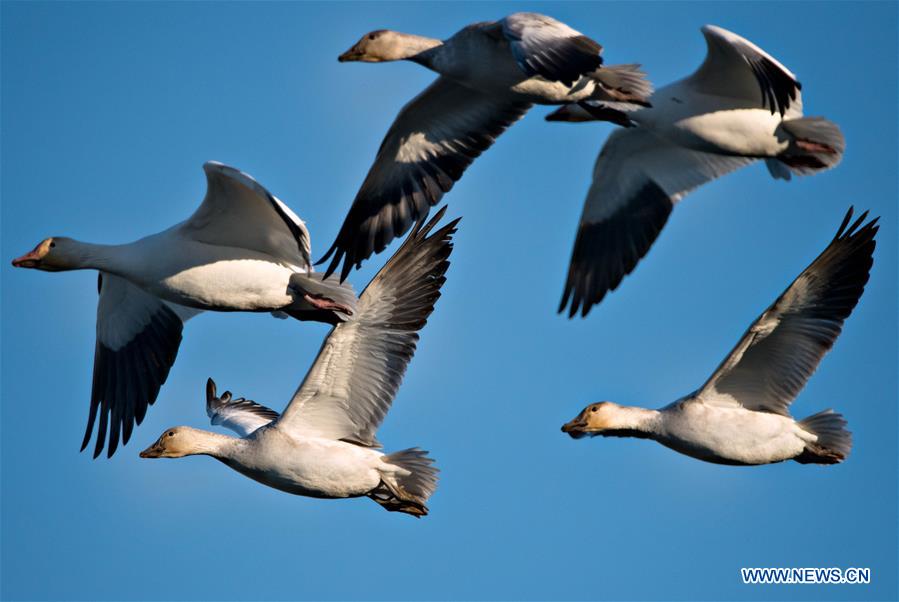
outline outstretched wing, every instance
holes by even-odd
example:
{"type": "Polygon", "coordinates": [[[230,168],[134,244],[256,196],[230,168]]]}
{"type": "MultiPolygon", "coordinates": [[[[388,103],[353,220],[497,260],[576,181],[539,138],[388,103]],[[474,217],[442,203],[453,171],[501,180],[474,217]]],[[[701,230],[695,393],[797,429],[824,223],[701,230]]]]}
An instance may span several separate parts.
{"type": "Polygon", "coordinates": [[[440,295],[458,219],[427,236],[445,211],[445,207],[425,226],[414,231],[371,282],[359,298],[356,313],[348,320],[336,326],[326,340],[312,368],[275,426],[306,436],[352,441],[366,446],[378,446],[375,434],[393,400],[416,348],[418,332],[425,324],[440,295]]]}
{"type": "Polygon", "coordinates": [[[225,391],[221,396],[217,396],[215,382],[209,377],[206,388],[206,410],[212,425],[219,425],[231,429],[242,437],[246,437],[259,428],[267,425],[279,417],[277,412],[253,401],[242,398],[233,398],[230,391],[225,391]]]}
{"type": "Polygon", "coordinates": [[[511,50],[520,68],[530,76],[540,76],[549,81],[558,81],[567,85],[572,85],[584,75],[597,70],[602,64],[602,46],[593,40],[556,19],[538,13],[520,12],[509,15],[499,22],[503,34],[510,43],[511,50]]]}
{"type": "Polygon", "coordinates": [[[207,193],[202,203],[195,213],[180,226],[192,239],[210,244],[250,249],[267,254],[288,264],[307,269],[311,266],[310,236],[304,223],[295,213],[248,174],[218,162],[210,161],[203,166],[207,179],[207,193]]]}
{"type": "Polygon", "coordinates": [[[97,317],[97,333],[90,407],[86,430],[81,449],[85,450],[92,437],[94,425],[99,415],[99,424],[93,458],[99,456],[108,440],[107,456],[111,457],[117,449],[120,433],[124,445],[129,441],[134,425],[142,422],[149,405],[153,404],[175,360],[180,343],[183,323],[200,311],[160,300],[118,276],[101,272],[99,276],[99,299],[97,317]]]}
{"type": "Polygon", "coordinates": [[[459,85],[444,77],[440,77],[401,110],[381,144],[374,162],[353,203],[333,244],[319,263],[332,259],[325,273],[332,274],[342,262],[341,277],[342,282],[351,270],[373,254],[380,252],[395,238],[402,235],[416,222],[423,222],[430,211],[462,176],[469,165],[530,108],[530,104],[493,96],[459,85]]]}
{"type": "Polygon", "coordinates": [[[575,242],[559,313],[569,305],[569,318],[580,312],[584,316],[628,275],[646,254],[667,221],[674,204],[694,188],[754,161],[750,158],[711,154],[675,146],[641,127],[613,131],[597,158],[591,186],[587,195],[575,242]]]}
{"type": "Polygon", "coordinates": [[[752,324],[738,344],[697,394],[698,401],[713,404],[739,405],[752,410],[788,415],[788,407],[802,389],[840,333],[844,323],[860,299],[873,264],[874,238],[878,230],[877,217],[861,227],[867,215],[867,211],[849,226],[853,211],[850,209],[831,243],[799,276],[773,304],[752,324]]]}
{"type": "Polygon", "coordinates": [[[751,42],[734,33],[713,25],[705,25],[701,30],[707,42],[708,50],[705,61],[685,82],[707,94],[744,99],[751,102],[758,102],[760,107],[770,109],[771,113],[780,113],[783,117],[788,110],[794,115],[802,115],[801,86],[793,73],[773,57],[751,42]]]}

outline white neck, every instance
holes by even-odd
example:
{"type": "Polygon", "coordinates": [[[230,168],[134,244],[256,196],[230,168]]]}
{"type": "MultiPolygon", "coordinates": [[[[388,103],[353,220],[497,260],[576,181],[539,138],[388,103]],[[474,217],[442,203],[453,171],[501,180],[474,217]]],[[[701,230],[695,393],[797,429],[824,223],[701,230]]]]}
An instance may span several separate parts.
{"type": "Polygon", "coordinates": [[[661,416],[660,411],[630,406],[618,406],[610,423],[600,434],[604,436],[655,438],[660,431],[661,416]]]}
{"type": "Polygon", "coordinates": [[[70,240],[67,244],[66,259],[69,266],[65,269],[95,269],[120,275],[127,271],[128,245],[102,245],[70,240]]]}
{"type": "Polygon", "coordinates": [[[396,36],[402,42],[402,48],[398,56],[398,60],[410,60],[426,66],[430,64],[433,59],[434,52],[427,52],[444,45],[441,40],[410,34],[396,32],[396,36]]]}
{"type": "Polygon", "coordinates": [[[191,429],[190,450],[186,455],[207,455],[222,460],[228,460],[234,457],[245,444],[244,440],[239,438],[203,430],[197,429],[191,429]]]}

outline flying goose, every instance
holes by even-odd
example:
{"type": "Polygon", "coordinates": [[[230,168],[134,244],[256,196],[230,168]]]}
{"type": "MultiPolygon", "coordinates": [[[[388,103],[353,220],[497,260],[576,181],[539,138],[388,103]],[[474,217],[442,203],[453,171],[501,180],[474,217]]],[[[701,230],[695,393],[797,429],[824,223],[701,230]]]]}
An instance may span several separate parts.
{"type": "Polygon", "coordinates": [[[99,270],[97,331],[90,410],[82,450],[89,444],[99,411],[99,424],[94,457],[102,453],[108,433],[108,458],[114,454],[121,434],[123,445],[129,441],[134,424],[141,424],[149,405],[153,404],[176,358],[184,322],[204,310],[227,311],[276,312],[278,316],[336,324],[351,314],[355,301],[351,287],[313,274],[309,234],[303,221],[248,174],[214,161],[203,165],[207,180],[207,193],[201,205],[190,218],[166,230],[131,243],[119,245],[90,244],[62,237],[46,238],[30,252],[12,261],[13,266],[50,271],[93,269],[99,270]]]}
{"type": "Polygon", "coordinates": [[[768,464],[792,459],[802,463],[832,464],[844,461],[851,449],[851,434],[842,415],[829,409],[798,421],[789,414],[789,407],[840,334],[843,325],[863,293],[873,261],[878,217],[861,226],[868,212],[849,225],[853,213],[850,209],[831,243],[748,329],[731,353],[700,389],[659,410],[622,406],[606,401],[588,405],[579,415],[561,428],[575,439],[588,435],[648,438],[684,454],[713,463],[741,465],[768,464]]]}
{"type": "Polygon", "coordinates": [[[524,115],[533,104],[557,104],[592,99],[644,104],[652,89],[636,65],[602,66],[602,46],[579,32],[550,17],[534,13],[515,13],[498,21],[471,24],[444,41],[387,30],[369,32],[338,58],[342,61],[380,62],[410,60],[438,73],[440,77],[402,108],[391,126],[331,248],[318,263],[332,259],[325,274],[332,274],[343,260],[341,279],[368,257],[383,250],[396,237],[402,235],[414,222],[425,220],[431,206],[437,204],[470,165],[507,128],[524,115]]]}
{"type": "Polygon", "coordinates": [[[331,331],[313,365],[282,415],[255,402],[233,398],[228,391],[218,398],[214,381],[207,382],[207,412],[214,423],[234,430],[239,438],[181,426],[165,430],[156,442],[139,455],[144,458],[178,458],[190,455],[209,455],[257,482],[293,494],[321,498],[369,497],[389,511],[399,511],[419,517],[429,513],[425,503],[437,487],[437,470],[424,450],[413,448],[385,455],[374,434],[389,409],[416,348],[419,335],[433,309],[448,268],[457,219],[429,236],[430,231],[443,215],[443,210],[426,226],[415,230],[360,295],[356,313],[331,331]]]}
{"type": "Polygon", "coordinates": [[[569,318],[580,312],[584,316],[623,280],[649,250],[677,202],[700,185],[762,159],[773,177],[788,180],[792,174],[805,175],[835,167],[840,161],[846,144],[837,125],[821,117],[803,117],[801,86],[792,72],[750,41],[719,27],[708,25],[702,28],[708,47],[707,57],[698,70],[688,77],[660,89],[651,96],[651,105],[625,114],[610,104],[584,102],[565,106],[547,116],[547,120],[572,122],[604,120],[629,126],[610,135],[597,159],[576,237],[559,312],[568,306],[569,318]]]}

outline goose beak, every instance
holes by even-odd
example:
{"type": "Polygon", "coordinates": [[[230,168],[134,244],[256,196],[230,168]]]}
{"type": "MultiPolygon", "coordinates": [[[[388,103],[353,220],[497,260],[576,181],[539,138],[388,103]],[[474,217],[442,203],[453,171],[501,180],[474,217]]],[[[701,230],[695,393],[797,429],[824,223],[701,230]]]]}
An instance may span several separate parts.
{"type": "Polygon", "coordinates": [[[22,256],[12,260],[12,266],[24,268],[34,268],[39,265],[42,257],[42,253],[40,253],[39,249],[36,249],[22,256]]]}
{"type": "Polygon", "coordinates": [[[565,424],[561,427],[561,431],[576,439],[586,435],[585,429],[586,425],[586,420],[581,416],[579,416],[565,424]]]}
{"type": "Polygon", "coordinates": [[[338,62],[347,62],[358,61],[362,57],[362,53],[357,50],[355,46],[338,56],[338,62]]]}
{"type": "Polygon", "coordinates": [[[162,453],[163,451],[161,446],[159,446],[157,442],[152,445],[139,453],[140,458],[158,458],[162,457],[162,453]]]}

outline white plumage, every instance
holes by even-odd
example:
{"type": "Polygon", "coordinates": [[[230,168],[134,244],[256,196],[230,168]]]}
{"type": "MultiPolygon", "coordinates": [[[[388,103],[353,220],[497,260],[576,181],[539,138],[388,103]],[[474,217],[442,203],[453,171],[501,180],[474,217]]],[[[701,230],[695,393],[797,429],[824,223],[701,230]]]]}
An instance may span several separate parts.
{"type": "Polygon", "coordinates": [[[694,74],[652,93],[650,107],[629,107],[624,114],[620,103],[584,102],[564,106],[546,118],[555,121],[581,121],[608,120],[628,127],[612,133],[598,156],[577,233],[559,311],[585,315],[610,291],[615,289],[645,255],[664,226],[675,204],[693,189],[758,160],[764,160],[773,177],[789,180],[792,173],[803,175],[831,168],[840,162],[845,145],[838,127],[823,118],[803,118],[801,87],[792,72],[748,40],[714,25],[702,27],[708,48],[707,57],[694,74]]]}
{"type": "Polygon", "coordinates": [[[850,225],[852,213],[850,209],[831,243],[752,325],[737,345],[700,389],[657,411],[602,402],[589,405],[561,430],[576,438],[587,435],[628,436],[653,439],[677,451],[706,461],[727,464],[763,464],[793,459],[801,463],[835,464],[844,460],[851,450],[851,435],[845,428],[846,422],[841,415],[829,409],[797,422],[787,410],[831,347],[862,294],[873,263],[877,218],[863,225],[867,212],[850,225]]]}
{"type": "Polygon", "coordinates": [[[437,221],[443,216],[443,210],[427,225],[415,230],[360,296],[355,315],[337,325],[326,339],[313,366],[281,416],[269,408],[245,399],[233,399],[228,392],[217,398],[214,382],[207,385],[207,412],[214,423],[235,430],[241,438],[228,437],[187,427],[170,428],[140,456],[150,458],[208,454],[223,461],[230,467],[262,483],[293,494],[324,498],[368,496],[389,510],[420,516],[427,514],[426,501],[436,488],[436,469],[424,451],[414,448],[386,455],[374,436],[395,396],[416,347],[419,334],[440,295],[458,219],[430,234],[437,221]]]}
{"type": "Polygon", "coordinates": [[[90,442],[95,422],[99,422],[94,458],[102,452],[108,435],[108,457],[114,454],[120,438],[127,444],[135,424],[140,424],[166,378],[179,349],[184,321],[204,310],[270,312],[334,324],[351,313],[356,301],[351,287],[312,274],[310,239],[306,225],[288,207],[247,174],[217,162],[206,162],[207,192],[203,202],[190,218],[160,233],[124,245],[95,245],[61,237],[45,239],[31,252],[13,261],[14,266],[53,271],[94,268],[100,272],[96,347],[90,409],[82,450],[90,442]]]}

